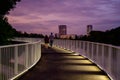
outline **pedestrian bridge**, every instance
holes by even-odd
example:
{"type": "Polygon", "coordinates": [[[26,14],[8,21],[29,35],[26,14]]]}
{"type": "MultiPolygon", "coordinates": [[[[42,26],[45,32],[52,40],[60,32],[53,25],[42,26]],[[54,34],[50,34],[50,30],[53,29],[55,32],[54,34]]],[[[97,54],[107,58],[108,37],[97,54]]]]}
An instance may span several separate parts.
{"type": "Polygon", "coordinates": [[[0,49],[0,64],[1,62],[0,68],[0,72],[1,72],[0,76],[0,80],[34,80],[32,79],[39,80],[111,80],[111,79],[115,80],[119,80],[120,78],[120,70],[119,66],[120,66],[119,60],[120,54],[120,48],[115,46],[97,43],[90,42],[86,41],[72,40],[64,40],[56,39],[54,42],[54,47],[46,49],[43,45],[41,47],[41,45],[43,41],[42,39],[34,38],[25,38],[19,39],[21,38],[15,40],[25,41],[30,43],[19,44],[15,45],[1,46],[0,49]]]}

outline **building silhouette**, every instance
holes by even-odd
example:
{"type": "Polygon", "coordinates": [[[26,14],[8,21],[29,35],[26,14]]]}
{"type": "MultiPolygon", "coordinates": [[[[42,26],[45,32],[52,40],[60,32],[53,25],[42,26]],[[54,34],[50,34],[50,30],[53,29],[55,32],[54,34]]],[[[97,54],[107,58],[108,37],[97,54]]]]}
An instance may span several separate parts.
{"type": "Polygon", "coordinates": [[[61,25],[57,26],[59,27],[59,33],[60,37],[62,35],[67,35],[67,26],[65,25],[61,25]]]}
{"type": "Polygon", "coordinates": [[[93,30],[93,26],[91,25],[87,25],[87,36],[89,36],[91,31],[93,30]]]}

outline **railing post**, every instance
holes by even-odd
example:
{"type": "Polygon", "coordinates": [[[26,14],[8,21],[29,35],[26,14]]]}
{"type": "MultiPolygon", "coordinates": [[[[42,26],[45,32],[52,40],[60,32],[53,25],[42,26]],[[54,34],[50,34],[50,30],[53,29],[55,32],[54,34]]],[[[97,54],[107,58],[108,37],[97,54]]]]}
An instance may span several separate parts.
{"type": "Polygon", "coordinates": [[[76,40],[76,52],[78,52],[78,40],[76,40]]]}
{"type": "Polygon", "coordinates": [[[63,49],[65,49],[65,38],[63,41],[63,49]]]}
{"type": "Polygon", "coordinates": [[[82,41],[83,47],[83,55],[86,56],[85,53],[85,41],[82,41]]]}
{"type": "Polygon", "coordinates": [[[94,60],[94,53],[93,55],[94,51],[94,45],[95,44],[91,43],[91,59],[94,60]]]}
{"type": "Polygon", "coordinates": [[[63,49],[65,49],[65,38],[63,41],[63,49]]]}
{"type": "Polygon", "coordinates": [[[87,42],[87,52],[86,50],[87,54],[86,57],[87,55],[90,59],[90,51],[89,46],[89,42],[87,42]]]}
{"type": "Polygon", "coordinates": [[[79,41],[77,39],[77,52],[79,52],[79,41]]]}
{"type": "Polygon", "coordinates": [[[84,55],[87,56],[86,49],[86,41],[84,41],[84,55]]]}
{"type": "Polygon", "coordinates": [[[14,73],[17,74],[18,74],[18,46],[15,46],[15,52],[14,50],[15,58],[14,69],[14,73]]]}
{"type": "Polygon", "coordinates": [[[28,68],[28,45],[26,45],[25,48],[26,54],[25,52],[26,57],[25,64],[26,68],[28,68]]]}
{"type": "Polygon", "coordinates": [[[75,50],[76,42],[75,44],[76,40],[71,41],[74,43],[72,43],[73,47],[73,52],[75,52],[75,50]]]}
{"type": "Polygon", "coordinates": [[[72,46],[71,39],[69,45],[70,43],[70,50],[72,50],[72,49],[71,46],[72,48],[71,44],[72,46]]]}
{"type": "Polygon", "coordinates": [[[66,49],[68,49],[68,40],[66,38],[66,49]]]}
{"type": "Polygon", "coordinates": [[[104,56],[105,58],[104,53],[105,46],[103,44],[102,47],[102,53],[101,57],[102,55],[101,64],[103,68],[105,67],[104,64],[104,56]]]}
{"type": "Polygon", "coordinates": [[[108,68],[110,75],[111,73],[111,65],[112,67],[111,63],[111,59],[112,51],[112,47],[107,48],[109,49],[108,52],[108,68]]]}
{"type": "Polygon", "coordinates": [[[36,60],[36,43],[34,46],[34,54],[33,52],[34,58],[34,63],[36,60]]]}
{"type": "MultiPolygon", "coordinates": [[[[98,56],[99,52],[99,44],[96,44],[96,61],[99,62],[99,54],[98,56]]],[[[98,64],[99,64],[99,63],[98,62],[98,64]]]]}
{"type": "Polygon", "coordinates": [[[68,49],[67,46],[67,39],[65,39],[65,48],[68,49]]]}
{"type": "Polygon", "coordinates": [[[71,47],[70,40],[67,41],[70,42],[67,44],[69,44],[68,48],[70,51],[71,47]]]}
{"type": "Polygon", "coordinates": [[[38,58],[37,57],[37,51],[38,53],[37,48],[37,42],[35,45],[35,60],[36,62],[38,58]]]}
{"type": "Polygon", "coordinates": [[[63,39],[62,47],[64,50],[65,46],[65,39],[63,39]]]}
{"type": "Polygon", "coordinates": [[[81,46],[81,41],[79,41],[79,49],[80,55],[82,51],[81,46]]]}
{"type": "Polygon", "coordinates": [[[77,47],[76,49],[77,42],[76,44],[77,40],[74,40],[74,52],[76,52],[77,47]]]}
{"type": "Polygon", "coordinates": [[[33,59],[34,50],[33,49],[34,47],[32,43],[31,48],[32,46],[31,53],[32,51],[31,56],[32,54],[31,59],[32,60],[30,65],[33,64],[34,60],[33,59]]]}
{"type": "Polygon", "coordinates": [[[41,57],[41,45],[39,41],[38,46],[39,56],[39,60],[41,57]]]}
{"type": "Polygon", "coordinates": [[[40,55],[40,59],[41,57],[41,43],[39,43],[40,55]]]}

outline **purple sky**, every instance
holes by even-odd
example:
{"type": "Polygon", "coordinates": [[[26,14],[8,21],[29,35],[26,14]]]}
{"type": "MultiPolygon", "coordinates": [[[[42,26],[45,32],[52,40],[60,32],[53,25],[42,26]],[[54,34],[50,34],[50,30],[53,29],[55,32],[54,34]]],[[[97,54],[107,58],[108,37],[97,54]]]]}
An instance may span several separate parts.
{"type": "Polygon", "coordinates": [[[21,2],[17,4],[16,8],[12,11],[11,11],[9,15],[8,14],[9,21],[13,26],[15,28],[20,31],[25,31],[29,33],[31,32],[35,33],[39,33],[48,34],[51,32],[58,33],[58,25],[64,24],[62,25],[67,25],[68,30],[68,34],[85,34],[86,32],[86,26],[90,24],[93,25],[93,29],[96,30],[108,30],[120,26],[120,0],[21,0],[21,2]]]}

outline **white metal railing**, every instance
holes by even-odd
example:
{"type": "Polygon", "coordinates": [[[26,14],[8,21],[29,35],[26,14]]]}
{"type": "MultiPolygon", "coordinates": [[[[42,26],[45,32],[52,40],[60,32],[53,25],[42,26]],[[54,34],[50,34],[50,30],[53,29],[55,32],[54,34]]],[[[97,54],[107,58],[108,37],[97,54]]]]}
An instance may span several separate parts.
{"type": "Polygon", "coordinates": [[[58,39],[54,40],[54,45],[59,47],[68,49],[79,53],[79,55],[82,55],[88,58],[92,61],[94,62],[108,74],[111,78],[111,79],[116,80],[120,80],[120,61],[119,63],[120,59],[120,47],[114,46],[111,45],[98,43],[86,41],[74,40],[63,40],[58,39]]]}
{"type": "MultiPolygon", "coordinates": [[[[13,76],[18,76],[26,71],[30,68],[37,63],[41,56],[41,42],[39,41],[40,39],[43,43],[43,39],[37,38],[17,38],[16,40],[22,41],[29,42],[29,43],[20,44],[4,46],[0,46],[0,80],[5,80],[12,79],[16,78],[13,76]]],[[[56,39],[54,41],[54,45],[63,48],[68,49],[72,51],[74,51],[78,53],[78,55],[82,55],[88,58],[92,61],[94,62],[100,67],[109,75],[110,75],[112,79],[117,80],[119,80],[120,78],[120,67],[119,69],[120,63],[120,47],[105,44],[90,42],[86,41],[74,40],[68,40],[62,39],[64,40],[56,39]]]]}
{"type": "Polygon", "coordinates": [[[37,63],[41,57],[41,42],[35,39],[27,39],[29,38],[25,39],[25,37],[23,41],[26,40],[27,40],[26,42],[30,41],[28,42],[30,43],[16,44],[14,45],[0,46],[0,80],[6,80],[11,79],[11,80],[16,78],[18,76],[23,73],[29,69],[37,63]]]}

